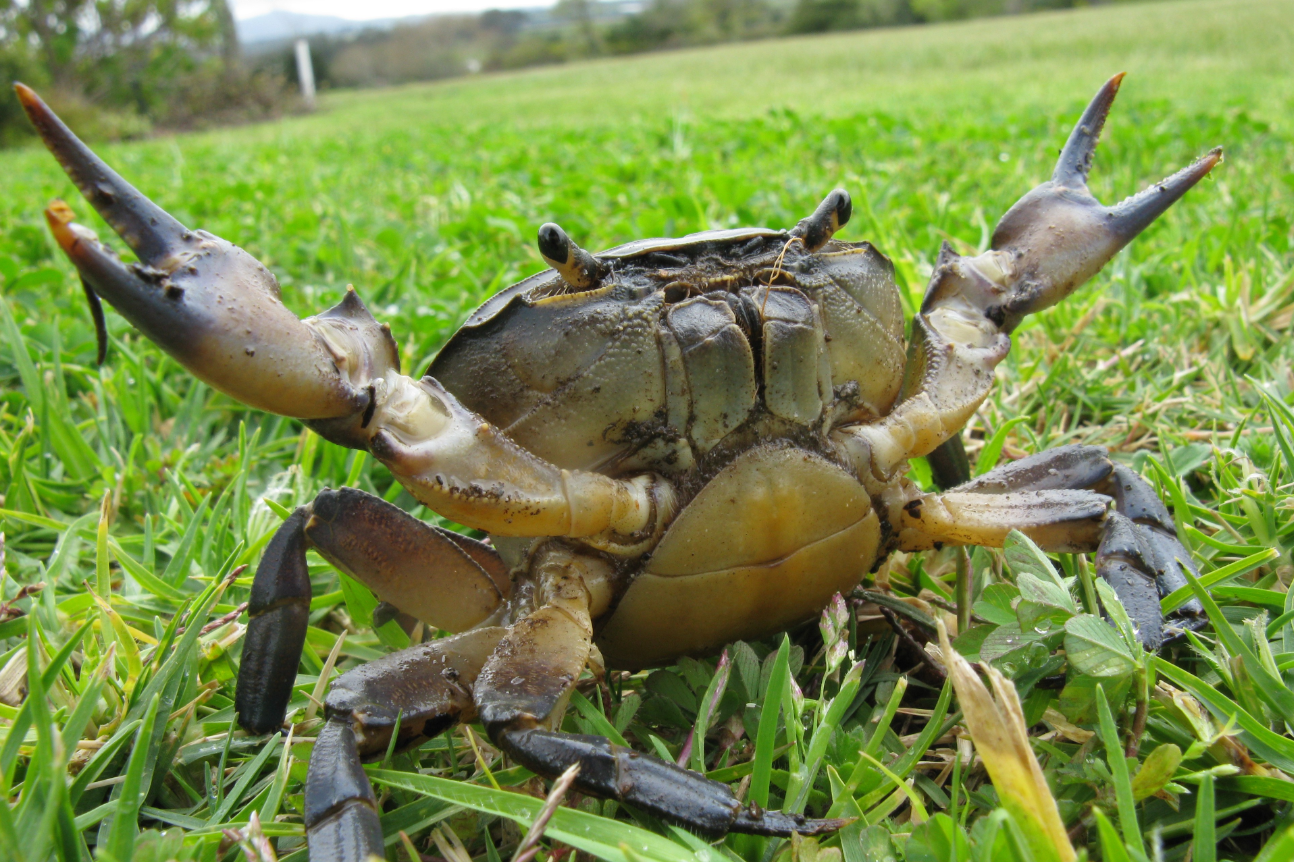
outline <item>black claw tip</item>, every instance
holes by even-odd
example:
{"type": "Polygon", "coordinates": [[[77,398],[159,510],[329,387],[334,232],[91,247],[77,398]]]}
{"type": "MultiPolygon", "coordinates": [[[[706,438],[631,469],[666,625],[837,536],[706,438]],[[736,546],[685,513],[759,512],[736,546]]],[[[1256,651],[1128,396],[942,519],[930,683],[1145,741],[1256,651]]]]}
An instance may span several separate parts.
{"type": "Polygon", "coordinates": [[[1125,73],[1118,73],[1106,82],[1091,101],[1078,121],[1061,153],[1053,174],[1053,182],[1061,186],[1073,188],[1086,188],[1086,182],[1101,133],[1125,73]]]}
{"type": "Polygon", "coordinates": [[[98,366],[102,366],[106,359],[108,340],[105,317],[100,299],[86,280],[81,277],[81,282],[91,314],[95,329],[97,346],[97,354],[96,361],[98,366]]]}
{"type": "Polygon", "coordinates": [[[1209,173],[1222,159],[1222,149],[1218,147],[1185,168],[1116,205],[1108,209],[1109,229],[1126,242],[1142,231],[1209,173]]]}
{"type": "Polygon", "coordinates": [[[27,115],[47,147],[84,196],[144,262],[152,262],[172,252],[189,233],[180,223],[128,183],[89,149],[29,87],[15,83],[15,91],[27,115]]]}
{"type": "Polygon", "coordinates": [[[538,246],[541,253],[547,260],[558,266],[563,266],[569,262],[572,243],[564,230],[554,223],[546,223],[538,231],[538,246]]]}

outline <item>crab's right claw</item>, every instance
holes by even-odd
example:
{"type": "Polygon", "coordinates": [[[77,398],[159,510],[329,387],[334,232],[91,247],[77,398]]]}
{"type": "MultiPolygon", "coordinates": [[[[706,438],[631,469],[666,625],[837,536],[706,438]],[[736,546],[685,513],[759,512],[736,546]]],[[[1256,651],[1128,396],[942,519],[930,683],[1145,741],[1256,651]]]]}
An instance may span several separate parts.
{"type": "MultiPolygon", "coordinates": [[[[1123,77],[1122,72],[1105,83],[1081,116],[1062,151],[1051,179],[1028,192],[1002,217],[993,234],[991,250],[975,258],[949,261],[963,278],[954,278],[959,292],[971,299],[1004,332],[1011,332],[1023,317],[1058,303],[1100,270],[1112,257],[1205,176],[1223,157],[1218,147],[1180,171],[1112,207],[1103,206],[1088,190],[1087,179],[1103,127],[1123,77]]],[[[933,283],[925,304],[938,301],[942,294],[933,283]]]]}
{"type": "Polygon", "coordinates": [[[84,145],[30,88],[16,84],[17,96],[43,141],[84,196],[139,257],[139,263],[125,264],[88,228],[75,223],[71,208],[57,199],[45,212],[54,236],[93,293],[106,300],[132,324],[201,379],[245,404],[295,418],[324,420],[364,414],[370,393],[351,384],[355,369],[341,367],[339,342],[354,340],[379,347],[364,354],[371,363],[398,366],[394,344],[351,294],[339,308],[304,323],[283,305],[275,277],[253,257],[232,244],[205,231],[190,230],[135,189],[84,145]]]}

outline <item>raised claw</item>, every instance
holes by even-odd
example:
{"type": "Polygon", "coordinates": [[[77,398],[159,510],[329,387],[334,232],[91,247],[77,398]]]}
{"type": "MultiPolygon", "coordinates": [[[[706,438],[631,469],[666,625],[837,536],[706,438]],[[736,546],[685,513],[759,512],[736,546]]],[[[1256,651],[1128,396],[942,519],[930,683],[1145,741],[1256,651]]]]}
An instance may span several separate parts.
{"type": "Polygon", "coordinates": [[[334,342],[346,338],[345,331],[365,330],[360,339],[375,346],[364,354],[370,365],[399,368],[395,348],[388,333],[382,338],[373,319],[348,307],[345,321],[333,320],[306,325],[281,303],[276,278],[254,258],[231,243],[204,231],[188,229],[134,188],[87,148],[30,88],[17,83],[16,94],[44,142],[86,198],[138,256],[140,263],[126,264],[89,229],[74,222],[71,208],[57,200],[45,212],[51,231],[94,294],[106,300],[133,325],[201,379],[247,405],[303,419],[330,419],[364,413],[370,393],[351,384],[334,342]]]}
{"type": "Polygon", "coordinates": [[[932,283],[925,306],[945,297],[951,282],[1004,332],[1011,332],[1023,317],[1060,302],[1105,265],[1121,249],[1197,183],[1222,159],[1222,148],[1216,148],[1187,167],[1111,208],[1103,205],[1088,190],[1087,178],[1103,126],[1122,80],[1122,72],[1104,83],[1079,120],[1061,153],[1051,179],[1025,194],[1001,219],[994,232],[990,251],[974,259],[958,259],[961,278],[932,283]]]}

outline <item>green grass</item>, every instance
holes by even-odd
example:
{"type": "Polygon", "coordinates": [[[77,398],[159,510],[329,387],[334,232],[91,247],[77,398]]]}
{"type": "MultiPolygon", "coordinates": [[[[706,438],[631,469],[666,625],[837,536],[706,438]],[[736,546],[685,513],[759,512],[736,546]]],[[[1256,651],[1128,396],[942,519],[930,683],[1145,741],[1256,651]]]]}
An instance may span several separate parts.
{"type": "MultiPolygon", "coordinates": [[[[844,237],[871,240],[893,257],[908,309],[921,291],[940,242],[981,249],[998,214],[1043,177],[1083,104],[1110,73],[1129,72],[1098,157],[1092,187],[1107,202],[1138,190],[1217,144],[1228,156],[1216,173],[1066,303],[1026,322],[968,439],[979,465],[1069,441],[1106,444],[1164,489],[1216,602],[1215,628],[1151,661],[1106,641],[1108,716],[1098,716],[1093,654],[1077,660],[1063,692],[1035,684],[1066,667],[1055,635],[989,657],[1017,680],[1042,764],[1076,843],[1094,857],[1227,859],[1288,858],[1294,766],[1291,605],[1294,457],[1291,216],[1294,212],[1294,1],[1161,3],[722,47],[381,91],[329,94],[317,115],[259,126],[103,148],[103,156],[178,218],[244,245],[279,275],[287,304],[304,315],[329,306],[353,282],[378,316],[392,322],[407,368],[420,369],[482,298],[542,266],[533,239],[539,224],[556,220],[585,247],[741,224],[793,225],[836,185],[853,193],[856,213],[844,237]],[[1146,704],[1145,734],[1124,770],[1101,739],[1130,733],[1138,702],[1146,704]]],[[[283,508],[345,481],[384,494],[392,479],[381,466],[320,441],[292,422],[249,412],[191,379],[110,312],[110,362],[95,369],[93,331],[70,266],[54,250],[39,212],[50,197],[76,194],[44,152],[5,152],[1,201],[0,477],[6,601],[37,582],[46,588],[0,609],[0,858],[234,859],[254,811],[284,857],[301,846],[301,790],[317,715],[308,700],[342,631],[338,669],[378,656],[399,639],[370,631],[371,605],[314,558],[316,597],[291,746],[229,733],[241,622],[202,629],[246,600],[248,574],[220,587],[242,563],[254,565],[283,508]]],[[[867,665],[856,680],[826,673],[818,630],[734,650],[727,688],[714,715],[699,709],[716,671],[713,658],[616,684],[607,717],[594,689],[567,714],[566,727],[591,732],[610,723],[637,748],[678,754],[695,722],[707,728],[705,768],[773,804],[866,814],[837,839],[781,845],[737,837],[712,848],[610,804],[583,798],[553,819],[544,855],[572,845],[609,860],[688,857],[899,859],[1032,858],[979,766],[955,760],[956,742],[933,722],[949,706],[909,653],[867,615],[841,631],[867,665]],[[932,821],[923,827],[876,762],[903,778],[932,821]],[[856,686],[856,701],[827,708],[841,685],[856,686]],[[777,717],[779,701],[803,716],[788,727],[777,717]]],[[[474,858],[510,854],[540,801],[495,793],[461,731],[375,767],[393,858],[404,858],[399,829],[426,855],[456,855],[451,831],[474,858]]],[[[1020,622],[1010,603],[1022,560],[980,550],[971,556],[985,620],[1008,628],[1020,622]]],[[[953,589],[954,554],[895,557],[876,577],[899,594],[953,589]]],[[[543,791],[499,756],[475,737],[498,783],[543,791]]],[[[1067,573],[1086,576],[1085,563],[1064,557],[1067,573]]]]}

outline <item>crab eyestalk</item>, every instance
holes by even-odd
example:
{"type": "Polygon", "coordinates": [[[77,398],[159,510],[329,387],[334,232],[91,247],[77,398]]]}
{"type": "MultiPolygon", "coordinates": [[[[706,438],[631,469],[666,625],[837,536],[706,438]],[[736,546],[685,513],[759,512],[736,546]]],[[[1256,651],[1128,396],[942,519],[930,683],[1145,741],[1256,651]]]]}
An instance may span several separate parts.
{"type": "Polygon", "coordinates": [[[140,258],[138,263],[126,264],[88,228],[76,223],[70,207],[56,200],[45,212],[52,233],[94,295],[107,301],[133,325],[202,380],[250,406],[307,420],[322,420],[363,414],[370,393],[351,384],[352,368],[343,368],[335,342],[349,338],[367,344],[364,363],[375,368],[398,367],[394,344],[354,299],[335,310],[331,320],[311,325],[300,320],[280,302],[278,285],[272,274],[254,258],[232,244],[205,231],[190,230],[134,188],[86,147],[29,87],[16,84],[17,96],[43,141],[89,202],[140,258]]]}
{"type": "Polygon", "coordinates": [[[573,288],[583,291],[595,288],[603,276],[604,267],[592,254],[575,244],[560,226],[552,223],[545,223],[538,232],[538,247],[545,261],[573,288]]]}

